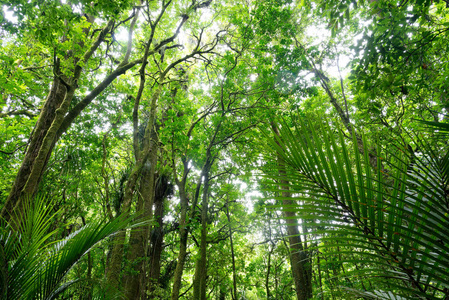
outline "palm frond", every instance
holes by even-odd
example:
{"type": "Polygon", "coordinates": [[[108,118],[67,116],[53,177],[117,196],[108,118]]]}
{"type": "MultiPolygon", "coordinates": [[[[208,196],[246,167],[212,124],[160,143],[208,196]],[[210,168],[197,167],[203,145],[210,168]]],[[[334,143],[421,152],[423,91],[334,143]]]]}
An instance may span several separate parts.
{"type": "Polygon", "coordinates": [[[130,223],[133,217],[118,217],[112,221],[102,220],[90,222],[61,241],[49,243],[50,239],[57,231],[50,231],[50,227],[58,212],[54,210],[51,201],[40,197],[25,201],[25,209],[8,223],[3,221],[4,226],[0,232],[0,259],[4,266],[0,279],[2,299],[52,299],[74,282],[63,284],[63,280],[71,268],[96,244],[121,230],[144,225],[149,222],[130,223]]]}
{"type": "Polygon", "coordinates": [[[293,129],[289,128],[285,123],[281,123],[280,135],[273,138],[271,132],[263,131],[273,152],[272,161],[280,156],[289,169],[284,178],[280,178],[276,164],[267,164],[265,170],[267,177],[279,179],[272,181],[271,191],[281,191],[279,183],[281,179],[290,183],[290,191],[296,195],[297,204],[294,208],[299,218],[314,221],[306,223],[311,227],[315,227],[316,244],[319,249],[326,248],[326,252],[334,252],[336,232],[345,232],[349,248],[347,258],[354,256],[360,257],[360,261],[372,265],[382,265],[381,269],[365,268],[352,271],[352,276],[364,276],[369,274],[370,278],[385,279],[385,286],[394,286],[394,293],[401,297],[426,297],[430,299],[438,299],[449,287],[449,223],[446,193],[444,164],[440,164],[448,155],[434,157],[424,146],[420,155],[410,153],[407,148],[398,145],[382,152],[379,146],[371,148],[364,137],[362,153],[355,135],[349,145],[339,130],[332,129],[328,124],[320,124],[318,129],[301,121],[293,129]],[[370,164],[369,149],[376,149],[377,163],[375,167],[370,164]],[[428,163],[432,159],[439,163],[428,163]],[[392,281],[392,271],[395,275],[392,281]]]}

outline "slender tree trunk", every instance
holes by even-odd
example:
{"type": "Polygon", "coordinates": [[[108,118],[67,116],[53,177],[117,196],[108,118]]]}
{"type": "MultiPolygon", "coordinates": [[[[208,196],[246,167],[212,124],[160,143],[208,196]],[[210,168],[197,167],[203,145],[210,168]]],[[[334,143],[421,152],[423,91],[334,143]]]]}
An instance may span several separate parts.
{"type": "MultiPolygon", "coordinates": [[[[187,250],[188,232],[187,215],[188,203],[188,199],[185,187],[189,170],[188,166],[189,162],[188,160],[183,160],[184,168],[183,177],[180,182],[175,172],[174,173],[174,177],[179,190],[180,202],[181,207],[180,230],[180,249],[178,253],[178,258],[175,272],[174,276],[174,280],[171,299],[176,300],[179,298],[179,294],[181,287],[181,281],[187,250]]],[[[195,194],[192,202],[189,217],[190,221],[194,217],[201,187],[202,181],[205,171],[206,166],[208,166],[210,157],[208,157],[205,164],[202,169],[202,171],[197,183],[196,188],[195,194]]]]}
{"type": "Polygon", "coordinates": [[[279,271],[278,273],[279,268],[278,265],[275,264],[274,266],[275,268],[275,277],[274,275],[275,279],[275,299],[278,299],[278,295],[279,281],[279,277],[278,279],[279,271]]]}
{"type": "MultiPolygon", "coordinates": [[[[200,252],[200,256],[198,268],[199,274],[198,272],[199,277],[195,279],[198,281],[196,285],[194,285],[194,300],[206,300],[206,287],[207,265],[207,238],[208,216],[208,204],[209,172],[210,166],[207,161],[206,164],[203,169],[204,184],[203,191],[202,199],[201,222],[201,231],[200,252]]],[[[207,160],[208,161],[210,156],[209,152],[207,160]]]]}
{"type": "MultiPolygon", "coordinates": [[[[83,298],[81,299],[90,300],[91,300],[93,295],[92,276],[92,272],[93,264],[91,254],[89,251],[87,254],[87,262],[88,264],[86,277],[87,279],[87,288],[86,286],[87,293],[81,297],[83,298]]],[[[82,219],[83,226],[86,226],[86,222],[84,217],[82,215],[81,219],[82,219]]]]}
{"type": "MultiPolygon", "coordinates": [[[[144,183],[141,189],[144,194],[140,195],[146,199],[138,198],[143,200],[143,204],[139,208],[144,210],[144,214],[148,214],[147,218],[151,216],[152,205],[154,190],[154,181],[155,165],[157,158],[157,143],[151,141],[151,137],[153,137],[154,123],[156,116],[156,106],[162,88],[160,85],[153,95],[150,102],[150,114],[146,125],[144,137],[139,137],[140,128],[139,127],[139,111],[141,99],[145,88],[146,76],[145,71],[148,63],[147,60],[149,53],[150,45],[154,32],[154,27],[152,27],[150,37],[145,47],[143,57],[143,61],[139,71],[140,79],[139,88],[134,102],[134,106],[132,115],[133,121],[133,146],[136,165],[137,176],[140,175],[138,169],[147,164],[148,154],[152,157],[149,160],[150,165],[148,174],[146,174],[148,182],[144,183]],[[150,160],[154,157],[154,161],[150,160]]],[[[139,233],[131,234],[131,248],[128,254],[128,259],[133,265],[139,256],[141,260],[146,258],[145,246],[148,240],[148,231],[147,226],[139,233]]],[[[125,285],[125,297],[128,299],[138,299],[144,286],[140,286],[140,277],[146,275],[139,273],[142,272],[143,260],[135,265],[137,269],[132,271],[134,274],[127,278],[125,285]]],[[[133,191],[130,191],[131,198],[125,200],[126,204],[126,211],[128,211],[132,200],[132,195],[133,191]]],[[[123,252],[123,246],[117,249],[117,255],[123,252]]],[[[118,262],[113,262],[116,264],[113,268],[117,268],[118,262]]],[[[120,237],[124,243],[124,237],[120,237]]],[[[161,76],[161,81],[163,81],[163,76],[161,76]]],[[[112,276],[111,279],[115,280],[112,276]]]]}
{"type": "MultiPolygon", "coordinates": [[[[138,299],[145,295],[146,287],[146,269],[145,267],[147,258],[150,227],[146,225],[131,232],[129,243],[129,250],[127,256],[127,261],[131,270],[130,274],[126,274],[125,289],[125,295],[126,299],[138,299]]],[[[151,150],[148,161],[143,168],[140,181],[138,200],[136,210],[139,215],[139,219],[148,220],[152,218],[152,210],[155,193],[155,176],[157,160],[158,144],[157,135],[153,130],[151,137],[152,139],[149,144],[151,150]]]]}
{"type": "Polygon", "coordinates": [[[301,225],[303,232],[304,240],[302,244],[303,246],[303,253],[304,251],[306,261],[305,262],[306,271],[307,279],[308,280],[307,285],[309,289],[309,297],[312,297],[313,292],[312,287],[312,279],[313,275],[312,270],[312,262],[313,264],[312,257],[312,252],[308,251],[307,252],[308,246],[307,238],[308,236],[308,228],[306,222],[308,220],[302,220],[302,224],[301,225]]]}
{"type": "MultiPolygon", "coordinates": [[[[178,299],[181,286],[181,282],[183,269],[187,251],[187,240],[188,236],[187,219],[187,215],[188,201],[187,194],[185,188],[185,177],[182,182],[177,182],[177,184],[179,191],[181,210],[180,226],[179,230],[180,238],[179,246],[180,248],[178,254],[177,263],[174,275],[174,279],[171,299],[176,300],[178,299]]],[[[185,168],[187,168],[187,164],[185,164],[185,168]]]]}
{"type": "MultiPolygon", "coordinates": [[[[124,248],[124,244],[126,239],[126,230],[122,230],[114,236],[113,243],[113,247],[111,253],[111,258],[108,265],[106,272],[106,277],[110,286],[118,290],[120,286],[120,276],[121,272],[124,248]]],[[[125,193],[121,211],[122,214],[129,215],[131,204],[134,196],[134,192],[143,167],[143,159],[139,160],[141,161],[137,161],[128,179],[125,189],[125,193]]]]}
{"type": "MultiPolygon", "coordinates": [[[[110,259],[106,271],[106,277],[109,285],[112,289],[119,290],[120,288],[120,278],[122,267],[123,254],[124,250],[124,245],[126,238],[126,230],[122,230],[115,235],[113,239],[113,246],[111,252],[110,259]]],[[[135,166],[132,171],[128,180],[125,190],[125,194],[123,203],[121,213],[128,215],[131,204],[134,194],[135,189],[140,173],[142,166],[135,166]]]]}
{"type": "Polygon", "coordinates": [[[195,265],[195,269],[193,281],[192,286],[193,284],[193,298],[191,299],[198,300],[200,299],[200,288],[201,282],[200,284],[201,270],[201,257],[200,257],[196,260],[195,265]]]}
{"type": "Polygon", "coordinates": [[[268,300],[271,298],[269,285],[269,281],[271,266],[271,258],[272,252],[273,250],[271,249],[268,254],[267,265],[267,270],[265,278],[265,287],[266,291],[267,299],[268,300]]]}
{"type": "MultiPolygon", "coordinates": [[[[297,300],[306,300],[312,298],[312,293],[311,280],[308,269],[311,268],[308,258],[308,256],[304,250],[298,227],[298,220],[293,208],[294,207],[291,194],[289,190],[289,181],[285,179],[286,175],[285,164],[279,155],[278,158],[278,164],[279,174],[281,178],[280,181],[280,188],[282,191],[282,204],[284,219],[286,224],[290,250],[290,257],[292,273],[295,285],[297,300]]],[[[272,122],[272,128],[275,134],[279,137],[279,132],[275,124],[272,122]]]]}
{"type": "MultiPolygon", "coordinates": [[[[332,299],[335,299],[334,286],[334,280],[330,278],[330,276],[329,265],[328,265],[325,272],[326,274],[327,281],[329,284],[329,286],[331,293],[330,292],[332,299]]],[[[328,261],[327,257],[324,257],[325,260],[328,261]]]]}
{"type": "Polygon", "coordinates": [[[226,292],[224,288],[220,286],[220,290],[218,299],[221,300],[226,300],[226,292]]]}
{"type": "Polygon", "coordinates": [[[323,287],[322,282],[321,267],[320,262],[320,253],[317,253],[317,262],[318,272],[319,288],[320,286],[321,299],[325,300],[324,299],[323,287]]]}
{"type": "Polygon", "coordinates": [[[229,210],[229,200],[227,197],[226,204],[226,214],[229,225],[229,233],[231,252],[232,265],[233,275],[233,291],[232,299],[237,299],[237,280],[236,276],[235,257],[233,241],[232,228],[232,227],[229,210]]]}
{"type": "Polygon", "coordinates": [[[93,294],[92,280],[92,276],[93,260],[90,252],[89,251],[87,255],[88,263],[87,276],[88,284],[88,288],[87,286],[88,291],[86,297],[87,300],[92,300],[93,294]]]}
{"type": "MultiPolygon", "coordinates": [[[[308,268],[311,267],[308,261],[308,257],[303,248],[299,230],[298,231],[296,214],[291,211],[292,204],[292,200],[283,200],[282,203],[283,204],[284,216],[286,224],[291,255],[290,257],[291,261],[291,266],[298,300],[302,300],[311,299],[312,297],[311,279],[308,275],[309,273],[308,268]]],[[[284,199],[292,197],[290,192],[282,192],[282,196],[284,199]]],[[[288,181],[282,180],[281,185],[288,185],[288,181]]]]}

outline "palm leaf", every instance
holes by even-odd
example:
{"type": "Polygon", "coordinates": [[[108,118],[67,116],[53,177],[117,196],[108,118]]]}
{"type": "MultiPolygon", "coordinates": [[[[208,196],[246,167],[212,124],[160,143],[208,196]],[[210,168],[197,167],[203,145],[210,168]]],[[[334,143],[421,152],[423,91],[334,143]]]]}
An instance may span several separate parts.
{"type": "Polygon", "coordinates": [[[57,242],[49,243],[56,231],[49,231],[50,227],[58,212],[53,210],[52,202],[40,197],[31,201],[26,199],[24,213],[16,215],[10,223],[4,222],[0,234],[0,259],[7,268],[3,268],[1,275],[2,299],[53,299],[64,290],[77,281],[63,283],[64,278],[72,267],[94,246],[101,241],[123,229],[139,226],[149,222],[143,222],[130,224],[132,217],[118,217],[112,221],[100,220],[94,221],[84,226],[64,239],[57,242]]]}
{"type": "MultiPolygon", "coordinates": [[[[393,293],[400,297],[426,297],[430,299],[438,299],[449,286],[449,223],[445,187],[445,164],[446,154],[439,158],[426,151],[417,156],[398,145],[383,153],[379,146],[375,147],[378,156],[376,168],[371,166],[368,154],[370,148],[364,137],[362,154],[355,136],[349,146],[341,133],[337,134],[328,124],[321,124],[317,129],[301,121],[292,130],[283,122],[278,137],[272,138],[270,132],[263,131],[268,140],[273,153],[272,160],[280,156],[288,167],[287,178],[282,178],[290,183],[291,192],[296,195],[298,205],[289,209],[295,209],[299,218],[305,220],[310,219],[315,221],[306,223],[315,228],[314,234],[319,240],[315,241],[318,249],[326,248],[328,253],[335,253],[335,232],[345,232],[348,243],[351,247],[345,261],[349,261],[351,256],[360,257],[360,262],[372,265],[382,265],[381,269],[366,268],[351,271],[352,276],[369,276],[378,280],[384,279],[384,286],[394,287],[393,293]],[[319,241],[327,240],[324,244],[319,241]]],[[[268,164],[264,170],[269,178],[280,178],[275,164],[268,164]]],[[[271,191],[280,191],[279,180],[272,181],[271,191]]]]}

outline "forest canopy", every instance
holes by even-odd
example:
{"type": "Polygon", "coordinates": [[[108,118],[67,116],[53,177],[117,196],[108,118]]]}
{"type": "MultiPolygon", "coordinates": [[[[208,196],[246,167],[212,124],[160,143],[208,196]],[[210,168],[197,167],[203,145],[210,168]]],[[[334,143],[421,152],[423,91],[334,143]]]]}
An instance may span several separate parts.
{"type": "Polygon", "coordinates": [[[449,0],[220,0],[96,0],[0,0],[0,299],[300,299],[449,299],[449,79],[449,0]]]}

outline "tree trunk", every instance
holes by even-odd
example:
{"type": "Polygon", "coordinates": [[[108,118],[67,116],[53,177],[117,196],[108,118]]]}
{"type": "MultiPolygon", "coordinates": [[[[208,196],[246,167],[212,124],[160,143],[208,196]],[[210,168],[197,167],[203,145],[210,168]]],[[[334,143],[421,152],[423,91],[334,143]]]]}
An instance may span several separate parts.
{"type": "Polygon", "coordinates": [[[55,77],[52,84],[51,88],[30,138],[30,144],[29,144],[23,161],[16,176],[15,180],[2,212],[2,216],[8,219],[16,206],[20,206],[20,196],[29,178],[35,161],[39,153],[44,140],[47,135],[47,133],[52,124],[56,114],[56,111],[60,106],[65,97],[67,90],[58,78],[55,77]]]}
{"type": "MultiPolygon", "coordinates": [[[[58,132],[68,111],[82,71],[82,64],[87,62],[102,42],[112,27],[112,21],[110,21],[101,31],[96,40],[85,53],[80,64],[75,65],[72,77],[68,78],[62,75],[55,75],[50,90],[35,127],[30,137],[30,144],[27,149],[25,156],[14,182],[11,191],[1,212],[1,216],[8,220],[15,209],[21,212],[21,198],[25,196],[32,196],[36,192],[44,170],[47,164],[58,136],[58,132]]],[[[54,70],[55,74],[61,74],[60,65],[60,59],[55,56],[54,63],[54,70]]]]}
{"type": "MultiPolygon", "coordinates": [[[[287,226],[287,230],[290,249],[291,266],[298,300],[312,299],[312,291],[310,274],[309,270],[311,267],[307,254],[304,250],[297,224],[297,218],[295,213],[291,211],[292,201],[287,199],[291,197],[291,193],[286,191],[281,193],[284,199],[282,202],[284,217],[287,226]]],[[[282,189],[287,190],[289,182],[285,180],[281,180],[282,189]]],[[[279,173],[282,173],[281,168],[279,173]]]]}
{"type": "Polygon", "coordinates": [[[226,202],[226,214],[229,225],[229,236],[230,240],[231,256],[232,260],[233,280],[233,291],[232,299],[237,299],[237,279],[236,275],[235,258],[234,247],[233,243],[232,228],[229,210],[229,200],[227,197],[226,202]]]}
{"type": "Polygon", "coordinates": [[[267,265],[267,271],[265,279],[265,287],[266,291],[267,299],[268,300],[271,298],[270,294],[269,281],[271,265],[271,256],[273,251],[273,247],[269,252],[268,254],[267,265]]]}
{"type": "Polygon", "coordinates": [[[220,290],[218,299],[221,300],[226,300],[226,289],[225,291],[224,287],[220,286],[220,290]]]}
{"type": "MultiPolygon", "coordinates": [[[[42,109],[35,127],[30,136],[30,143],[27,148],[25,155],[5,204],[1,212],[1,217],[9,220],[14,210],[21,211],[21,199],[27,196],[31,196],[35,194],[56,143],[64,132],[68,129],[74,120],[86,106],[90,104],[97,96],[119,76],[123,74],[135,65],[142,61],[138,60],[118,66],[112,73],[111,73],[87,96],[69,112],[69,107],[74,95],[75,91],[78,87],[78,82],[83,70],[83,65],[86,64],[104,40],[106,36],[112,28],[113,22],[111,19],[101,31],[97,38],[87,50],[74,68],[72,77],[68,78],[62,75],[55,75],[49,92],[42,109]]],[[[55,58],[54,73],[61,74],[59,58],[55,58]]],[[[65,58],[70,59],[69,53],[65,58]]],[[[87,36],[88,31],[84,32],[87,36]]]]}
{"type": "Polygon", "coordinates": [[[208,204],[209,172],[210,168],[209,161],[210,154],[208,153],[207,161],[203,169],[204,184],[203,191],[202,199],[201,222],[201,232],[200,251],[200,255],[198,267],[198,278],[194,279],[198,281],[196,285],[194,285],[194,295],[193,299],[198,300],[206,300],[206,287],[207,265],[207,238],[208,216],[208,204]]]}
{"type": "MultiPolygon", "coordinates": [[[[180,202],[181,207],[180,230],[180,249],[178,254],[178,258],[175,272],[174,276],[174,280],[171,299],[176,300],[179,298],[179,294],[181,287],[181,282],[184,265],[187,252],[188,230],[187,215],[188,203],[188,199],[185,187],[189,170],[188,166],[189,162],[188,160],[183,160],[184,168],[183,177],[180,182],[175,172],[174,173],[174,177],[179,190],[180,202]]],[[[204,175],[206,166],[209,165],[207,158],[206,162],[202,169],[202,171],[197,183],[196,188],[195,194],[192,203],[189,217],[190,221],[194,217],[201,187],[202,179],[204,175]]]]}
{"type": "MultiPolygon", "coordinates": [[[[131,232],[129,243],[129,248],[127,256],[127,261],[130,265],[127,267],[132,271],[125,276],[125,299],[138,299],[143,298],[146,293],[147,281],[146,266],[149,241],[149,235],[150,229],[147,224],[131,232]]],[[[143,220],[147,220],[151,219],[153,214],[152,210],[155,194],[155,177],[157,160],[158,144],[157,135],[153,129],[151,136],[151,140],[148,146],[151,150],[148,161],[143,167],[140,182],[140,191],[138,197],[138,202],[136,210],[139,215],[139,219],[143,220]]],[[[140,145],[146,145],[145,141],[141,138],[140,145]]]]}
{"type": "MultiPolygon", "coordinates": [[[[311,267],[308,256],[304,249],[301,239],[298,227],[297,216],[292,208],[294,207],[291,194],[289,191],[289,181],[285,179],[286,175],[285,164],[279,155],[278,158],[278,164],[279,174],[281,178],[280,183],[280,188],[282,190],[282,204],[284,219],[286,224],[290,250],[290,257],[292,273],[295,285],[297,300],[306,300],[312,298],[311,276],[309,276],[311,267]]],[[[275,134],[279,137],[279,132],[275,124],[271,122],[272,128],[275,134]]]]}
{"type": "MultiPolygon", "coordinates": [[[[148,239],[148,234],[149,230],[148,225],[134,229],[130,234],[129,247],[127,258],[129,265],[127,269],[131,269],[129,274],[125,274],[125,299],[138,299],[145,289],[145,286],[140,284],[146,282],[140,279],[143,275],[145,278],[144,269],[144,265],[146,258],[148,239]]],[[[154,179],[156,159],[152,157],[158,157],[152,154],[150,158],[150,162],[143,169],[140,182],[138,202],[136,210],[139,215],[139,219],[150,219],[152,216],[152,210],[154,191],[154,179]]]]}
{"type": "MultiPolygon", "coordinates": [[[[122,265],[123,255],[124,249],[124,245],[126,238],[126,230],[122,230],[114,236],[113,247],[111,253],[111,259],[110,259],[106,274],[107,279],[110,286],[118,290],[120,286],[120,276],[122,265]]],[[[125,194],[121,212],[122,214],[129,215],[131,205],[134,195],[135,188],[141,172],[143,165],[141,161],[136,163],[129,177],[125,190],[125,194]]]]}
{"type": "Polygon", "coordinates": [[[193,298],[191,299],[198,300],[200,299],[200,288],[201,284],[200,279],[201,275],[201,257],[200,257],[196,260],[195,265],[195,269],[193,281],[193,298]]]}
{"type": "MultiPolygon", "coordinates": [[[[182,275],[187,249],[188,228],[187,227],[187,215],[188,201],[187,194],[185,188],[185,176],[181,182],[176,180],[179,191],[181,211],[180,223],[179,228],[180,240],[179,245],[180,249],[179,249],[176,267],[174,275],[174,279],[171,300],[177,300],[179,297],[179,291],[180,293],[182,275]]],[[[185,162],[185,168],[187,168],[187,164],[185,162]]]]}
{"type": "MultiPolygon", "coordinates": [[[[153,132],[157,109],[157,103],[163,87],[160,85],[153,94],[150,101],[150,112],[147,124],[145,130],[145,135],[142,148],[140,151],[138,147],[134,146],[136,161],[126,184],[125,193],[121,211],[122,214],[129,215],[130,210],[137,182],[146,163],[151,155],[156,152],[155,145],[149,141],[152,132],[153,132]]],[[[124,249],[124,244],[126,240],[126,231],[122,230],[114,236],[114,244],[106,274],[107,279],[110,286],[118,290],[120,289],[120,278],[124,249]]],[[[161,75],[160,80],[163,81],[165,77],[161,75]]],[[[139,144],[138,141],[134,140],[134,145],[135,144],[139,144]]],[[[134,139],[138,136],[134,133],[134,139]]],[[[137,103],[140,99],[136,98],[137,103]]],[[[136,129],[134,126],[134,132],[136,129]]]]}
{"type": "Polygon", "coordinates": [[[321,299],[325,300],[324,299],[323,286],[322,282],[321,267],[320,257],[320,253],[317,253],[317,264],[318,270],[317,268],[318,278],[318,283],[320,290],[321,295],[321,299]]]}
{"type": "Polygon", "coordinates": [[[161,264],[161,254],[163,249],[164,229],[163,218],[165,213],[164,210],[164,203],[167,195],[168,183],[166,177],[164,180],[165,175],[162,175],[158,180],[159,183],[156,188],[156,193],[154,201],[155,208],[154,217],[158,224],[152,232],[151,237],[150,261],[149,270],[149,278],[150,292],[152,292],[159,283],[161,264]]]}
{"type": "MultiPolygon", "coordinates": [[[[122,267],[123,254],[124,250],[124,245],[126,238],[126,230],[122,230],[115,235],[113,239],[113,246],[111,252],[110,259],[106,271],[106,277],[109,285],[112,289],[119,290],[120,288],[120,278],[122,267]]],[[[125,190],[124,201],[123,201],[121,213],[128,215],[131,204],[134,194],[135,187],[140,174],[141,169],[139,166],[135,166],[132,171],[128,179],[125,190]]]]}
{"type": "MultiPolygon", "coordinates": [[[[84,295],[83,294],[81,299],[86,300],[92,300],[93,294],[92,275],[92,270],[93,266],[92,257],[90,252],[88,252],[87,255],[87,263],[88,263],[86,275],[87,283],[87,285],[85,289],[86,291],[84,295]]],[[[86,222],[84,217],[82,215],[81,217],[83,225],[84,226],[86,226],[86,222]]]]}

